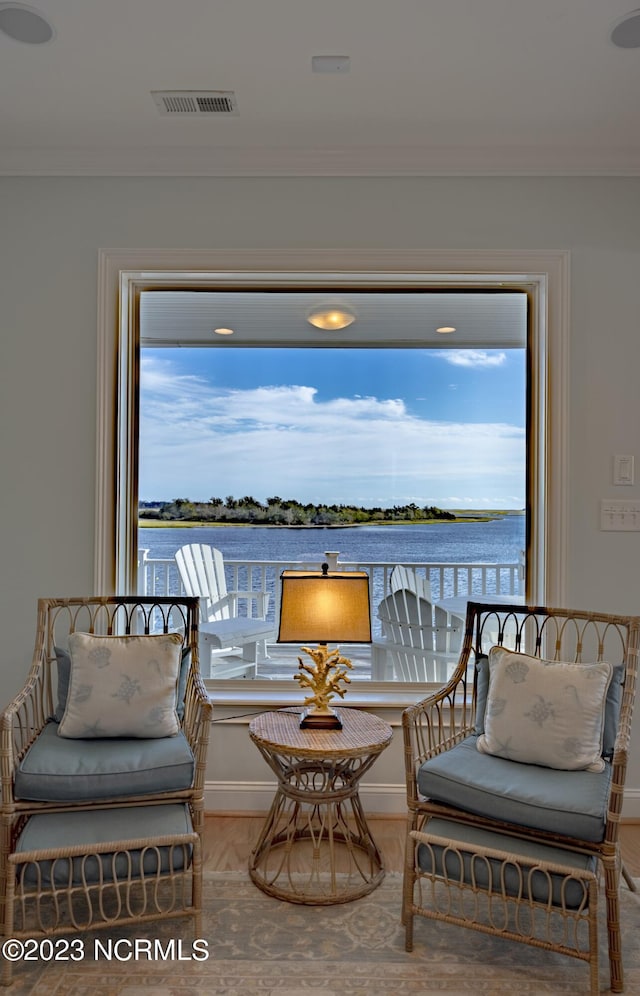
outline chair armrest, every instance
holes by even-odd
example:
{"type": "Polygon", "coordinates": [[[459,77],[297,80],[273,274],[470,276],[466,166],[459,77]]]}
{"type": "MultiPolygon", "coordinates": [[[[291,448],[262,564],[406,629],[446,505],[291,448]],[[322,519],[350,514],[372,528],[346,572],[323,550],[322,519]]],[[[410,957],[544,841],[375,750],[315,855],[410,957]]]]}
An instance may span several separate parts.
{"type": "Polygon", "coordinates": [[[0,776],[3,808],[13,803],[13,788],[15,772],[23,756],[44,727],[51,710],[44,684],[42,668],[38,662],[32,666],[25,684],[1,714],[0,721],[0,750],[2,758],[0,766],[0,776]]]}
{"type": "Polygon", "coordinates": [[[629,711],[623,709],[611,761],[612,769],[604,838],[605,842],[614,842],[618,839],[619,831],[619,825],[622,809],[631,735],[631,725],[629,721],[629,711]]]}
{"type": "Polygon", "coordinates": [[[409,808],[418,803],[417,782],[418,769],[427,759],[451,748],[471,734],[474,729],[475,699],[473,693],[473,682],[469,678],[467,672],[470,650],[464,648],[451,679],[437,691],[405,709],[402,714],[406,783],[409,808]]]}
{"type": "Polygon", "coordinates": [[[192,648],[192,658],[185,693],[185,704],[182,729],[193,753],[195,761],[194,790],[195,798],[204,804],[204,784],[207,755],[213,707],[200,674],[197,649],[192,648]]]}

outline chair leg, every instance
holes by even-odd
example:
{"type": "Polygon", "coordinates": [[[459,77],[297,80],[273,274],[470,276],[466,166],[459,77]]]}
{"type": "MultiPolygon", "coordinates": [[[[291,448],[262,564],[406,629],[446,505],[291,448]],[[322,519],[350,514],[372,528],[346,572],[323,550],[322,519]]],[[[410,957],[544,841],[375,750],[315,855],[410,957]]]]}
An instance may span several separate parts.
{"type": "Polygon", "coordinates": [[[403,882],[401,921],[406,930],[405,949],[411,952],[413,943],[413,915],[410,911],[413,904],[416,877],[415,870],[415,856],[416,844],[410,834],[411,830],[416,829],[417,825],[416,815],[410,813],[407,820],[403,882]]]}
{"type": "Polygon", "coordinates": [[[257,664],[258,660],[258,641],[244,644],[242,651],[242,660],[250,663],[257,664]]]}
{"type": "MultiPolygon", "coordinates": [[[[14,932],[15,900],[15,866],[4,858],[3,865],[4,882],[2,884],[2,900],[4,904],[2,915],[2,937],[7,939],[12,937],[14,932]]],[[[0,979],[1,986],[10,986],[12,982],[12,961],[8,958],[3,958],[2,972],[0,979]]]]}
{"type": "Polygon", "coordinates": [[[207,640],[206,635],[200,633],[198,647],[200,670],[203,678],[209,678],[211,675],[211,662],[212,648],[211,643],[207,640]]]}
{"type": "Polygon", "coordinates": [[[270,659],[267,650],[266,639],[262,639],[251,643],[245,644],[242,649],[242,660],[250,663],[257,664],[258,662],[265,661],[270,659]]]}
{"type": "Polygon", "coordinates": [[[619,906],[619,871],[615,857],[611,859],[603,859],[604,870],[609,959],[611,988],[612,992],[622,992],[624,987],[621,947],[619,906]]]}
{"type": "Polygon", "coordinates": [[[9,918],[14,911],[9,912],[7,894],[9,877],[15,871],[9,865],[9,855],[11,851],[11,846],[13,831],[13,818],[3,815],[0,827],[0,936],[11,936],[6,933],[9,918]]]}
{"type": "Polygon", "coordinates": [[[412,952],[414,945],[413,938],[414,916],[411,912],[403,912],[403,916],[405,929],[405,952],[412,952]]]}
{"type": "Polygon", "coordinates": [[[194,939],[203,938],[202,915],[203,873],[201,847],[201,831],[199,831],[200,837],[194,846],[192,861],[192,902],[195,911],[194,922],[194,939]]]}

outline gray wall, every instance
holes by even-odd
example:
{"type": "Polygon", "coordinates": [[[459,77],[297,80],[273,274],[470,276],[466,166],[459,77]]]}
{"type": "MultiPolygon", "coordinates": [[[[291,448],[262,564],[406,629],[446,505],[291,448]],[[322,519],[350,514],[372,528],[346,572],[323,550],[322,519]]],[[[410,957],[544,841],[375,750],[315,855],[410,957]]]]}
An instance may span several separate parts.
{"type": "MultiPolygon", "coordinates": [[[[570,250],[571,282],[568,605],[609,611],[640,612],[640,533],[600,532],[597,507],[601,497],[640,497],[640,333],[637,302],[640,273],[640,180],[633,178],[283,178],[272,179],[98,178],[0,178],[1,441],[3,594],[0,605],[3,639],[0,666],[0,698],[6,702],[20,686],[31,659],[37,596],[89,594],[93,584],[93,528],[95,482],[96,268],[98,248],[298,248],[570,250]],[[632,488],[612,488],[612,454],[635,453],[639,483],[632,488]]],[[[258,755],[245,757],[241,778],[265,778],[258,755]]],[[[640,796],[640,760],[633,760],[628,797],[640,796]]],[[[215,728],[214,748],[224,729],[215,728]]]]}

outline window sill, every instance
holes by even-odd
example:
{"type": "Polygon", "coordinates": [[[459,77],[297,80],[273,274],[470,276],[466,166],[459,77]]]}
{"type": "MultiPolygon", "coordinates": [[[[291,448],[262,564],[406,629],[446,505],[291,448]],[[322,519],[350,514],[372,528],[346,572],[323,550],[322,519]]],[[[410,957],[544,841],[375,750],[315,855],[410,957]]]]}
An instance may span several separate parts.
{"type": "MultiPolygon", "coordinates": [[[[217,681],[205,681],[210,700],[214,707],[214,723],[225,720],[250,722],[251,717],[260,712],[293,706],[302,706],[304,696],[295,682],[259,682],[232,679],[217,681]],[[233,715],[239,709],[250,710],[239,715],[233,715]]],[[[400,725],[402,710],[436,690],[440,684],[367,682],[365,687],[350,685],[343,701],[338,698],[331,704],[337,707],[366,709],[381,715],[392,725],[400,725]]]]}

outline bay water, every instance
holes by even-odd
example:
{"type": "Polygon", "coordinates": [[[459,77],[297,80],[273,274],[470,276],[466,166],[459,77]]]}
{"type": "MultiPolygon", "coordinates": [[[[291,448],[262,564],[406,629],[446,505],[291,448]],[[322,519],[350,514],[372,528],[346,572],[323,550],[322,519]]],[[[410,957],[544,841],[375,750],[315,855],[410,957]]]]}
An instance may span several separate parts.
{"type": "MultiPolygon", "coordinates": [[[[176,550],[184,544],[196,543],[214,546],[221,551],[226,561],[267,561],[321,563],[329,551],[339,553],[339,561],[358,564],[395,563],[517,564],[525,543],[525,515],[508,514],[491,520],[446,522],[427,524],[366,525],[354,527],[283,527],[243,526],[139,527],[137,547],[150,559],[172,561],[176,550]]],[[[260,589],[263,583],[271,596],[267,618],[273,619],[277,610],[278,569],[268,569],[264,578],[258,573],[249,578],[246,568],[240,568],[235,580],[228,570],[228,584],[241,590],[260,589]]],[[[453,572],[444,576],[442,592],[436,575],[431,577],[435,600],[453,594],[453,572]]],[[[383,570],[372,572],[372,598],[374,607],[386,594],[383,570]]],[[[159,564],[152,568],[158,592],[163,590],[163,573],[159,564]]],[[[178,592],[177,572],[171,571],[168,580],[170,592],[178,592]]],[[[472,590],[481,592],[482,575],[473,573],[472,590]]],[[[374,638],[380,638],[379,623],[373,614],[374,638]]],[[[487,591],[495,591],[495,579],[488,576],[487,591]]],[[[240,600],[240,614],[246,613],[246,605],[240,600]]]]}
{"type": "Polygon", "coordinates": [[[177,549],[186,543],[203,543],[218,547],[226,559],[248,561],[321,561],[327,551],[339,552],[339,560],[360,563],[400,562],[411,563],[516,563],[525,544],[525,514],[508,514],[491,520],[447,522],[424,524],[367,525],[352,527],[267,527],[263,526],[169,527],[140,527],[138,535],[138,547],[147,550],[149,558],[172,559],[177,549]]]}

